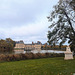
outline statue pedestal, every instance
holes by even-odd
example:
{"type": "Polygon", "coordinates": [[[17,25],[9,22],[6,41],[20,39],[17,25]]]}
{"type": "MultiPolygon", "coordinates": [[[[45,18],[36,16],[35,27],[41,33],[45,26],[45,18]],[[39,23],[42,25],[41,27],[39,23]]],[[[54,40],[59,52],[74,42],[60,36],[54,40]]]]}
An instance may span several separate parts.
{"type": "Polygon", "coordinates": [[[64,59],[66,60],[73,59],[73,53],[71,51],[69,45],[67,48],[66,46],[66,51],[64,52],[65,54],[65,58],[64,59]]]}

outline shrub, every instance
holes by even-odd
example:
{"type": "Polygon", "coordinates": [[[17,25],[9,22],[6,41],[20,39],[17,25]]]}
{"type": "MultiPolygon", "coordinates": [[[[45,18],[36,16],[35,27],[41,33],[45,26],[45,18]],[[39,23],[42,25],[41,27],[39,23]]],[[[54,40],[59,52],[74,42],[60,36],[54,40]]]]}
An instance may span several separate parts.
{"type": "Polygon", "coordinates": [[[6,54],[8,55],[1,54],[0,57],[0,61],[16,61],[29,59],[36,59],[41,58],[54,57],[63,57],[65,55],[62,53],[59,54],[55,53],[37,53],[35,54],[31,53],[27,53],[25,54],[6,54]]]}
{"type": "Polygon", "coordinates": [[[0,54],[0,61],[4,61],[5,59],[5,55],[4,54],[0,54]]]}

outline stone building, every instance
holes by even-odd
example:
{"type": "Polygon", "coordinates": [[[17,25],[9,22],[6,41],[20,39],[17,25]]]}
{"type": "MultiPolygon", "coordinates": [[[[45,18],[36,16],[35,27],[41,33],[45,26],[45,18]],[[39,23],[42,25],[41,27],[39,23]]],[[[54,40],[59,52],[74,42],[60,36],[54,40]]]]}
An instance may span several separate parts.
{"type": "Polygon", "coordinates": [[[25,50],[34,50],[35,49],[34,44],[25,44],[25,50]]]}
{"type": "Polygon", "coordinates": [[[14,46],[14,51],[18,51],[16,52],[20,51],[23,52],[21,51],[26,51],[31,50],[29,51],[33,50],[37,50],[40,51],[41,49],[42,44],[41,43],[40,41],[37,41],[37,43],[33,43],[32,41],[32,44],[24,44],[24,42],[22,41],[17,41],[15,47],[14,46]]]}
{"type": "Polygon", "coordinates": [[[39,50],[41,50],[41,46],[43,45],[40,44],[35,44],[34,46],[35,50],[41,51],[39,50]]]}
{"type": "Polygon", "coordinates": [[[15,47],[15,49],[24,49],[25,46],[23,41],[17,41],[15,47]]]}

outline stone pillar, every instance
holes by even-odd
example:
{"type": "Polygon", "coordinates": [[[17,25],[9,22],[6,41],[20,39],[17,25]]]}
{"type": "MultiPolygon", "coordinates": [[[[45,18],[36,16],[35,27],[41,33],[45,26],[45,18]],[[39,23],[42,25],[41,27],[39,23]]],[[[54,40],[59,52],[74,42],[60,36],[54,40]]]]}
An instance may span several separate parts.
{"type": "Polygon", "coordinates": [[[66,60],[73,59],[73,53],[71,51],[69,46],[67,46],[66,49],[67,50],[63,53],[65,53],[65,58],[64,59],[66,60]]]}

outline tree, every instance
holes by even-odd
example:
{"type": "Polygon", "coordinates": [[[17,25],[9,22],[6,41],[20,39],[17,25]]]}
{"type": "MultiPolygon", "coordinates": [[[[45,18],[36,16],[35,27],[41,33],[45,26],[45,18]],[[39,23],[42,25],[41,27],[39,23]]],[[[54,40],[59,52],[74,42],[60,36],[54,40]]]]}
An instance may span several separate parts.
{"type": "Polygon", "coordinates": [[[0,52],[4,52],[4,53],[8,52],[12,52],[14,49],[15,43],[12,39],[8,38],[5,40],[1,39],[0,42],[0,52]]]}
{"type": "Polygon", "coordinates": [[[13,47],[15,47],[15,43],[16,45],[15,41],[14,41],[10,38],[6,38],[6,42],[13,45],[13,47]]]}
{"type": "Polygon", "coordinates": [[[0,52],[12,52],[13,50],[13,45],[11,43],[7,43],[6,40],[2,40],[1,38],[0,43],[0,52]]]}
{"type": "Polygon", "coordinates": [[[49,25],[50,31],[48,31],[48,36],[47,34],[48,39],[48,43],[52,45],[54,43],[58,43],[60,40],[60,44],[62,44],[66,42],[68,39],[68,43],[72,46],[70,47],[74,49],[71,49],[75,51],[74,46],[75,48],[75,26],[74,28],[75,24],[75,0],[59,0],[58,4],[54,6],[54,9],[51,13],[49,17],[47,17],[50,22],[51,22],[51,23],[50,27],[49,25]]]}
{"type": "Polygon", "coordinates": [[[71,0],[71,2],[69,3],[72,8],[72,10],[73,8],[75,12],[75,0],[71,0]]]}

